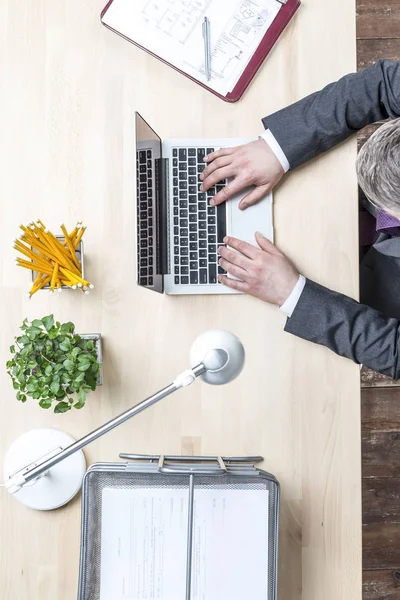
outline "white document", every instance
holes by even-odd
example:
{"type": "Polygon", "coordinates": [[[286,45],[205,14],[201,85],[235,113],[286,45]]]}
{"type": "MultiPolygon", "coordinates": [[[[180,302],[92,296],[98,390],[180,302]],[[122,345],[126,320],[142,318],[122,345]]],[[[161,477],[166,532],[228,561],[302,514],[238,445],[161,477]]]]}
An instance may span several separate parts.
{"type": "MultiPolygon", "coordinates": [[[[188,509],[188,491],[173,489],[103,489],[102,504],[100,600],[185,600],[188,509]]],[[[268,600],[268,490],[224,490],[200,489],[195,491],[193,552],[192,557],[192,600],[242,600],[247,597],[256,600],[268,600]]]]}
{"type": "Polygon", "coordinates": [[[225,95],[232,91],[274,19],[282,6],[278,0],[114,0],[102,19],[104,23],[129,39],[137,43],[219,93],[225,95]],[[211,80],[207,81],[205,74],[204,45],[202,34],[202,25],[205,15],[210,19],[211,57],[211,80]]]}

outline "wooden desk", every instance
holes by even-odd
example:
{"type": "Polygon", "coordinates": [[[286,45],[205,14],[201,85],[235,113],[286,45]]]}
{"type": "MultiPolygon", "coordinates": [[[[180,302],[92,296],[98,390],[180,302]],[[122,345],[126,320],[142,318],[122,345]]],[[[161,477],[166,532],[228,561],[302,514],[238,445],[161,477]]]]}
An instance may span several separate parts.
{"type": "MultiPolygon", "coordinates": [[[[241,102],[229,106],[99,25],[99,14],[105,0],[3,1],[0,7],[0,83],[1,305],[1,361],[6,360],[10,343],[24,317],[42,316],[53,311],[60,320],[74,320],[80,333],[100,331],[104,337],[104,387],[90,397],[86,409],[59,416],[39,409],[32,401],[23,406],[16,401],[5,370],[1,368],[1,452],[2,456],[16,436],[35,426],[59,427],[78,437],[165,385],[188,364],[187,352],[194,337],[208,328],[224,328],[238,335],[247,350],[247,365],[241,377],[228,387],[213,388],[200,383],[179,393],[93,444],[86,452],[88,462],[116,460],[119,452],[261,454],[282,485],[280,556],[280,599],[285,600],[359,600],[361,596],[361,534],[359,368],[322,348],[300,341],[283,332],[284,318],[277,310],[249,297],[165,297],[135,286],[133,110],[139,110],[162,136],[256,136],[261,128],[261,117],[304,96],[355,67],[355,13],[353,2],[307,0],[277,45],[241,102]],[[88,298],[72,292],[52,297],[44,292],[27,302],[28,274],[14,267],[11,242],[18,232],[18,224],[40,216],[55,228],[63,220],[70,226],[79,218],[90,224],[85,237],[88,274],[98,287],[88,298]]],[[[276,240],[306,275],[354,296],[358,289],[357,252],[357,202],[354,166],[356,146],[355,139],[290,176],[276,194],[276,240]]],[[[62,510],[47,514],[30,511],[0,489],[0,587],[3,600],[72,600],[77,591],[80,503],[78,499],[62,510]]]]}

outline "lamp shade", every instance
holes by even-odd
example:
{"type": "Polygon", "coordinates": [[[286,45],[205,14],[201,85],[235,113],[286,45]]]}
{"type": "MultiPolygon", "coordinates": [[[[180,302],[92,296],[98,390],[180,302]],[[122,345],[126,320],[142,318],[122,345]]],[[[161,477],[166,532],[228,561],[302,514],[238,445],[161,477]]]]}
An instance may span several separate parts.
{"type": "Polygon", "coordinates": [[[190,365],[193,367],[203,361],[208,370],[199,378],[212,385],[222,385],[228,383],[237,377],[243,369],[245,357],[244,349],[241,343],[237,337],[231,333],[224,330],[208,330],[199,336],[192,345],[190,352],[190,365]]]}

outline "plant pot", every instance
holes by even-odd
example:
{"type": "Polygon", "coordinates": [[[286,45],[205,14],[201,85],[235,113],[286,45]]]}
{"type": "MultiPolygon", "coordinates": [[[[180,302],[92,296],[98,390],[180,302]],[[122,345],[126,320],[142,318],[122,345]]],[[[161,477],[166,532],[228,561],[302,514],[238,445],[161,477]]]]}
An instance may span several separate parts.
{"type": "MultiPolygon", "coordinates": [[[[84,253],[84,249],[82,239],[75,251],[75,253],[79,263],[81,264],[82,272],[82,279],[85,279],[84,253]]],[[[37,277],[38,273],[34,271],[31,271],[32,282],[34,282],[37,277]]],[[[50,290],[50,283],[49,283],[40,288],[42,290],[50,290]]],[[[56,236],[55,237],[63,243],[66,239],[62,236],[56,236]]],[[[68,286],[62,285],[60,289],[65,289],[69,290],[73,288],[68,286]]],[[[31,248],[32,249],[35,253],[35,248],[31,248]]]]}
{"type": "MultiPolygon", "coordinates": [[[[83,334],[77,333],[81,338],[87,340],[91,340],[94,342],[96,351],[97,358],[97,362],[102,365],[102,346],[101,335],[100,333],[94,334],[83,334]]],[[[97,380],[97,386],[103,385],[103,367],[101,366],[98,373],[97,380]]]]}

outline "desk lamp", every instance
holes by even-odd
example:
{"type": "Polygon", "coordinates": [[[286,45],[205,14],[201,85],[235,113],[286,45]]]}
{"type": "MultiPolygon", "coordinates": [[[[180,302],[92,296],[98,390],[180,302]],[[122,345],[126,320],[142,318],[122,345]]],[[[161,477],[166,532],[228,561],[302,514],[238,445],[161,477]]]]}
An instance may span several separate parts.
{"type": "Polygon", "coordinates": [[[190,350],[190,362],[191,368],[178,375],[174,381],[168,386],[89,433],[77,441],[65,432],[55,429],[38,429],[29,431],[18,438],[9,449],[4,462],[4,470],[5,488],[25,505],[38,510],[51,510],[62,506],[71,500],[80,489],[86,468],[86,464],[82,448],[177,390],[190,385],[198,378],[210,384],[221,385],[232,381],[242,370],[244,362],[244,350],[240,341],[231,333],[220,330],[210,330],[197,337],[190,350]]]}

